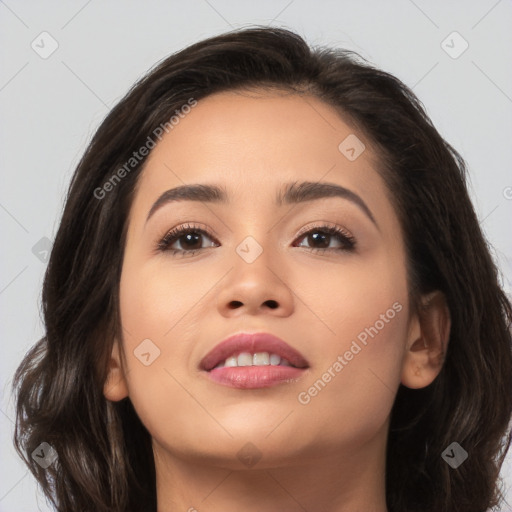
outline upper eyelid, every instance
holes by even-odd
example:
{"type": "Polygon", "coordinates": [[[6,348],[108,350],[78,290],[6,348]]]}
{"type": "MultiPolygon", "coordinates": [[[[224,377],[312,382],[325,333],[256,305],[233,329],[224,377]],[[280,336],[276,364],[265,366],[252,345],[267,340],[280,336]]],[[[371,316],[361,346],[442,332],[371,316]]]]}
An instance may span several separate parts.
{"type": "Polygon", "coordinates": [[[182,231],[192,231],[194,230],[206,233],[208,236],[212,236],[218,238],[218,236],[212,228],[207,227],[201,223],[189,222],[185,222],[166,230],[160,238],[164,238],[169,234],[173,232],[182,231]]]}
{"type": "MultiPolygon", "coordinates": [[[[189,230],[192,231],[194,230],[202,232],[211,237],[220,238],[214,230],[200,223],[190,223],[186,222],[186,223],[178,225],[165,231],[163,235],[160,236],[160,240],[173,232],[185,231],[189,230]]],[[[329,227],[337,228],[344,232],[348,235],[353,236],[352,232],[345,227],[337,224],[331,221],[319,220],[314,224],[305,226],[299,230],[296,236],[301,236],[313,229],[319,229],[329,227]]]]}
{"type": "Polygon", "coordinates": [[[332,228],[336,229],[347,235],[347,236],[354,237],[351,231],[345,227],[330,221],[325,221],[321,220],[316,222],[316,224],[311,225],[307,225],[307,226],[299,230],[297,236],[302,236],[306,234],[312,230],[317,229],[322,230],[320,229],[332,228]]]}

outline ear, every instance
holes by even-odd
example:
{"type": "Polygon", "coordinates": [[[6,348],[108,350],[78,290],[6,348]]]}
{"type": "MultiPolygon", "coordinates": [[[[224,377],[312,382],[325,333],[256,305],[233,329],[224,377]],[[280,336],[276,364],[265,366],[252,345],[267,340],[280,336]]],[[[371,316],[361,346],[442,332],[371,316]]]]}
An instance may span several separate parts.
{"type": "Polygon", "coordinates": [[[125,371],[122,366],[121,360],[119,343],[117,339],[115,339],[113,345],[111,356],[109,362],[107,377],[103,389],[104,396],[111,401],[119,401],[128,396],[128,388],[125,376],[125,371]]]}
{"type": "Polygon", "coordinates": [[[414,389],[426,387],[437,377],[443,365],[450,334],[451,323],[450,314],[444,294],[438,290],[422,297],[420,309],[411,319],[408,339],[402,367],[401,383],[408,388],[414,389]]]}

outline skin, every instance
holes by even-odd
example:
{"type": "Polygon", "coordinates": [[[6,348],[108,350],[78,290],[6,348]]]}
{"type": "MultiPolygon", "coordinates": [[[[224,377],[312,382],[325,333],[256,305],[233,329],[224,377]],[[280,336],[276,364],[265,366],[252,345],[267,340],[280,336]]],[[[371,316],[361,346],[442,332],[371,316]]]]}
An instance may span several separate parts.
{"type": "MultiPolygon", "coordinates": [[[[139,416],[152,436],[157,476],[158,512],[174,510],[244,511],[387,511],[385,499],[385,450],[391,409],[400,383],[415,389],[429,385],[439,373],[451,323],[443,296],[437,291],[421,299],[425,305],[418,314],[409,307],[404,240],[387,188],[376,169],[377,159],[366,136],[347,125],[331,107],[315,97],[266,91],[216,93],[202,100],[153,149],[141,174],[130,213],[120,289],[120,307],[124,338],[115,341],[104,395],[113,402],[129,396],[139,416]],[[260,389],[234,389],[212,382],[198,368],[199,362],[217,343],[237,332],[263,332],[275,334],[302,353],[311,366],[298,381],[260,389]],[[276,206],[273,199],[284,183],[295,181],[330,182],[349,189],[361,197],[376,218],[377,227],[355,203],[335,196],[293,205],[276,206]],[[305,405],[298,401],[299,393],[307,391],[349,349],[354,339],[396,303],[403,307],[338,373],[305,405]],[[146,223],[147,214],[158,197],[167,189],[191,183],[218,184],[227,187],[228,204],[184,201],[170,203],[157,210],[146,223]],[[203,236],[195,247],[205,247],[191,255],[157,251],[157,244],[170,229],[188,223],[211,231],[214,237],[203,236]],[[324,224],[339,226],[356,238],[356,250],[311,250],[323,246],[306,235],[297,236],[301,229],[324,224]],[[355,161],[349,161],[337,147],[350,134],[355,134],[367,147],[355,161]],[[235,249],[249,235],[264,249],[261,255],[249,265],[235,249]],[[135,348],[147,338],[160,349],[160,355],[147,367],[134,355],[135,348]],[[236,455],[248,442],[262,458],[250,468],[236,455]]],[[[328,248],[343,246],[336,236],[327,236],[328,248]]],[[[183,237],[171,247],[186,250],[183,237]]]]}

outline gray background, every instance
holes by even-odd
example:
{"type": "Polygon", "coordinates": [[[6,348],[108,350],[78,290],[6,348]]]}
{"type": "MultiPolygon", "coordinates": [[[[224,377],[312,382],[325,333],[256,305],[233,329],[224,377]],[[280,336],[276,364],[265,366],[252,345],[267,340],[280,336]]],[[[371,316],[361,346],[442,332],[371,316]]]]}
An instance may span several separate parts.
{"type": "MultiPolygon", "coordinates": [[[[466,159],[471,173],[471,193],[478,216],[504,275],[504,285],[509,294],[512,289],[512,241],[509,235],[512,205],[511,146],[512,122],[512,4],[507,0],[455,1],[395,0],[387,2],[354,0],[309,2],[305,0],[238,2],[233,0],[145,1],[94,0],[75,2],[0,0],[0,48],[2,63],[0,74],[1,146],[0,224],[2,231],[2,263],[0,277],[0,301],[2,334],[0,368],[0,511],[20,512],[49,511],[32,478],[16,456],[11,442],[14,416],[10,385],[13,372],[26,351],[43,333],[39,310],[40,289],[46,262],[46,254],[58,226],[64,194],[74,169],[91,136],[111,108],[143,73],[167,55],[203,38],[235,28],[256,24],[271,24],[296,30],[311,43],[333,45],[358,51],[377,66],[391,72],[414,89],[440,132],[466,159]],[[59,44],[55,52],[48,56],[52,44],[59,44]],[[463,39],[449,35],[456,30],[463,39]]],[[[512,504],[512,453],[502,471],[512,504]]]]}

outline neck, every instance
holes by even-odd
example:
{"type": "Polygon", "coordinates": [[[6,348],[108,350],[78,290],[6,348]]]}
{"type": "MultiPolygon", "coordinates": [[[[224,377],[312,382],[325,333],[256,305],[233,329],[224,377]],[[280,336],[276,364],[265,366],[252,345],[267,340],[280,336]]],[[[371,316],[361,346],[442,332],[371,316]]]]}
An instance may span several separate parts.
{"type": "Polygon", "coordinates": [[[264,510],[270,512],[300,512],[311,511],[334,512],[387,512],[385,492],[385,469],[387,429],[383,429],[363,446],[359,446],[357,451],[326,449],[319,455],[301,454],[300,460],[282,459],[281,463],[273,462],[264,464],[264,457],[251,468],[240,469],[241,463],[231,465],[211,464],[200,459],[174,455],[154,441],[158,512],[173,512],[177,510],[185,512],[217,511],[230,512],[254,512],[264,510]]]}

